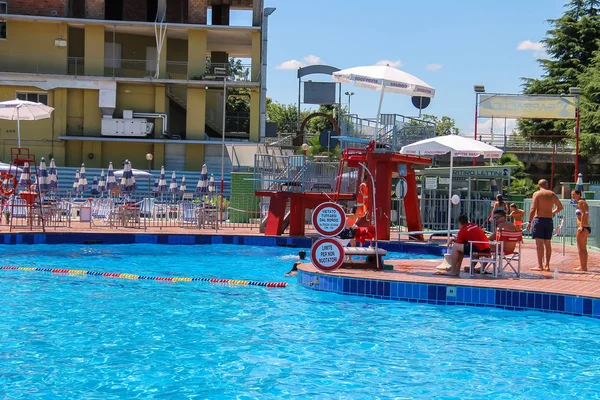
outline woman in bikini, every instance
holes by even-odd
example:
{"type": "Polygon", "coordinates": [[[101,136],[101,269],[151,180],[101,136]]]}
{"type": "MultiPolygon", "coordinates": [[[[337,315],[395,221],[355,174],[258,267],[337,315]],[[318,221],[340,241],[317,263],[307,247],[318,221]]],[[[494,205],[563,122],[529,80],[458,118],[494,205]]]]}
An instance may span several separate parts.
{"type": "Polygon", "coordinates": [[[587,271],[588,257],[587,244],[588,238],[591,233],[591,229],[589,219],[589,207],[586,201],[582,197],[582,192],[579,190],[573,190],[571,194],[573,200],[577,201],[577,207],[576,212],[578,229],[577,230],[576,236],[580,262],[580,266],[574,269],[577,271],[587,271]]]}
{"type": "Polygon", "coordinates": [[[488,221],[492,222],[494,213],[498,210],[501,210],[505,212],[508,212],[508,208],[507,204],[503,199],[503,198],[502,194],[498,194],[496,197],[496,201],[493,205],[492,211],[488,217],[488,221]]]}

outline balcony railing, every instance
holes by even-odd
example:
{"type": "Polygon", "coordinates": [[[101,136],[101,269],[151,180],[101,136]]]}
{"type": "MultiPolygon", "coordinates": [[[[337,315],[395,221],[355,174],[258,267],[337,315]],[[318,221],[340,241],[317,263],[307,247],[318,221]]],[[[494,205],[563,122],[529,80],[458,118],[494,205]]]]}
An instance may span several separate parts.
{"type": "MultiPolygon", "coordinates": [[[[8,72],[42,74],[51,74],[81,76],[100,76],[118,78],[154,78],[156,67],[154,63],[144,60],[116,59],[98,59],[79,57],[54,57],[31,54],[5,53],[0,53],[0,72],[8,72]],[[88,66],[90,71],[86,72],[86,62],[88,66]]],[[[230,81],[251,81],[251,67],[247,65],[242,65],[232,69],[229,64],[208,64],[206,73],[200,76],[188,77],[188,63],[184,61],[166,61],[166,76],[162,79],[174,79],[183,80],[192,79],[221,80],[226,79],[230,81]]]]}

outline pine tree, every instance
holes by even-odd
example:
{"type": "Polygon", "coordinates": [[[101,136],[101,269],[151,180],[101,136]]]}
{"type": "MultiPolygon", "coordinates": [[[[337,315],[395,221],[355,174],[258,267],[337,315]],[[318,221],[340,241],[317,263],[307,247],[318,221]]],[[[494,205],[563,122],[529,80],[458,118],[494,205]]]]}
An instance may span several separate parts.
{"type": "MultiPolygon", "coordinates": [[[[524,94],[568,94],[569,87],[582,86],[581,77],[593,63],[595,54],[600,48],[600,0],[571,0],[566,6],[566,11],[562,17],[548,21],[552,26],[543,42],[549,58],[538,60],[544,71],[540,79],[524,78],[523,90],[524,94]]],[[[560,120],[556,121],[546,120],[520,120],[519,129],[522,135],[529,137],[550,136],[565,137],[573,134],[574,121],[560,120]]],[[[586,130],[586,125],[582,124],[582,132],[586,130]]]]}

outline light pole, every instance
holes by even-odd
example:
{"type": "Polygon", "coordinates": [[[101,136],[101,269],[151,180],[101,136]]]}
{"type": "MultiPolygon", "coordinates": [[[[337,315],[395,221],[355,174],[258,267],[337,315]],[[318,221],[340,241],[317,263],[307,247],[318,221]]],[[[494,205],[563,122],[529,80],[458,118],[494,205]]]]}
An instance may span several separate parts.
{"type": "MultiPolygon", "coordinates": [[[[474,131],[474,139],[477,140],[478,115],[479,97],[480,93],[485,93],[485,89],[484,85],[474,85],[474,89],[476,96],[475,112],[474,131]]],[[[477,162],[475,156],[473,159],[473,166],[476,166],[477,162]]]]}
{"type": "Polygon", "coordinates": [[[146,221],[148,217],[149,214],[151,201],[150,202],[151,184],[151,164],[153,159],[153,155],[151,153],[147,153],[146,155],[146,159],[148,162],[148,174],[149,172],[148,181],[148,197],[146,203],[145,217],[144,220],[145,229],[146,231],[147,227],[146,221]]]}
{"type": "Polygon", "coordinates": [[[578,87],[569,87],[569,93],[577,97],[576,116],[575,136],[576,142],[575,156],[574,181],[577,182],[579,170],[579,148],[580,126],[580,105],[581,89],[578,87]]]}
{"type": "Polygon", "coordinates": [[[221,168],[221,183],[220,187],[221,193],[220,207],[219,218],[222,218],[222,207],[224,195],[224,169],[225,159],[224,161],[225,153],[225,144],[226,122],[226,117],[227,95],[227,77],[225,77],[223,83],[224,81],[223,92],[223,100],[222,131],[221,168]]]}
{"type": "Polygon", "coordinates": [[[348,96],[348,115],[352,114],[351,113],[351,96],[352,96],[356,93],[347,91],[346,90],[345,95],[348,96]]]}

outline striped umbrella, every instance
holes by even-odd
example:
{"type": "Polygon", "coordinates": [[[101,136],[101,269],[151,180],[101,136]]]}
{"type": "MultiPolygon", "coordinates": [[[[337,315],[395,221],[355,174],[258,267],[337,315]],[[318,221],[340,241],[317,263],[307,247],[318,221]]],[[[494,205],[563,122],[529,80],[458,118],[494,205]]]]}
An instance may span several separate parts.
{"type": "Polygon", "coordinates": [[[164,166],[161,167],[160,179],[158,185],[158,192],[160,193],[164,193],[168,192],[168,187],[166,179],[164,166]]]}
{"type": "Polygon", "coordinates": [[[202,169],[195,192],[198,195],[200,195],[208,192],[208,177],[206,164],[204,164],[202,168],[202,169]]]}
{"type": "Polygon", "coordinates": [[[78,193],[84,193],[87,191],[89,187],[86,175],[86,172],[85,165],[82,163],[80,171],[79,180],[77,189],[78,193]]]}
{"type": "Polygon", "coordinates": [[[100,194],[102,194],[104,193],[106,189],[105,175],[104,168],[103,170],[102,168],[101,173],[98,183],[98,187],[97,189],[100,194]]]}
{"type": "Polygon", "coordinates": [[[211,174],[211,176],[208,185],[208,191],[212,194],[216,193],[215,192],[215,184],[214,175],[211,174]]]}
{"type": "Polygon", "coordinates": [[[77,169],[74,181],[72,186],[72,190],[73,192],[77,192],[79,184],[80,175],[80,171],[78,170],[77,169]]]}
{"type": "Polygon", "coordinates": [[[181,193],[185,193],[186,189],[187,189],[186,184],[186,179],[185,174],[182,178],[180,189],[179,189],[181,193]]]}
{"type": "Polygon", "coordinates": [[[18,184],[17,189],[17,191],[29,191],[31,185],[31,181],[30,166],[28,162],[25,162],[23,168],[18,184]]]}
{"type": "Polygon", "coordinates": [[[114,171],[112,162],[109,162],[108,173],[106,184],[106,190],[109,191],[117,187],[117,183],[114,175],[114,171]]]}
{"type": "Polygon", "coordinates": [[[154,181],[154,185],[152,191],[152,193],[156,194],[159,193],[159,180],[157,177],[154,181]]]}
{"type": "Polygon", "coordinates": [[[134,176],[133,175],[131,162],[126,159],[124,167],[123,175],[121,179],[121,191],[128,193],[135,191],[137,187],[134,176]]]}
{"type": "Polygon", "coordinates": [[[173,193],[174,194],[178,192],[178,188],[175,171],[173,171],[169,188],[169,193],[173,193]]]}
{"type": "Polygon", "coordinates": [[[49,185],[50,191],[55,191],[58,187],[58,177],[57,170],[54,159],[52,158],[50,162],[49,170],[48,173],[49,185]]]}
{"type": "Polygon", "coordinates": [[[96,195],[100,194],[99,187],[99,182],[97,177],[94,177],[93,182],[91,186],[91,193],[92,195],[96,195]]]}
{"type": "Polygon", "coordinates": [[[39,185],[39,189],[41,193],[45,193],[49,191],[50,189],[50,181],[46,167],[46,163],[44,157],[42,157],[40,161],[40,164],[38,173],[39,179],[38,178],[39,185]]]}

